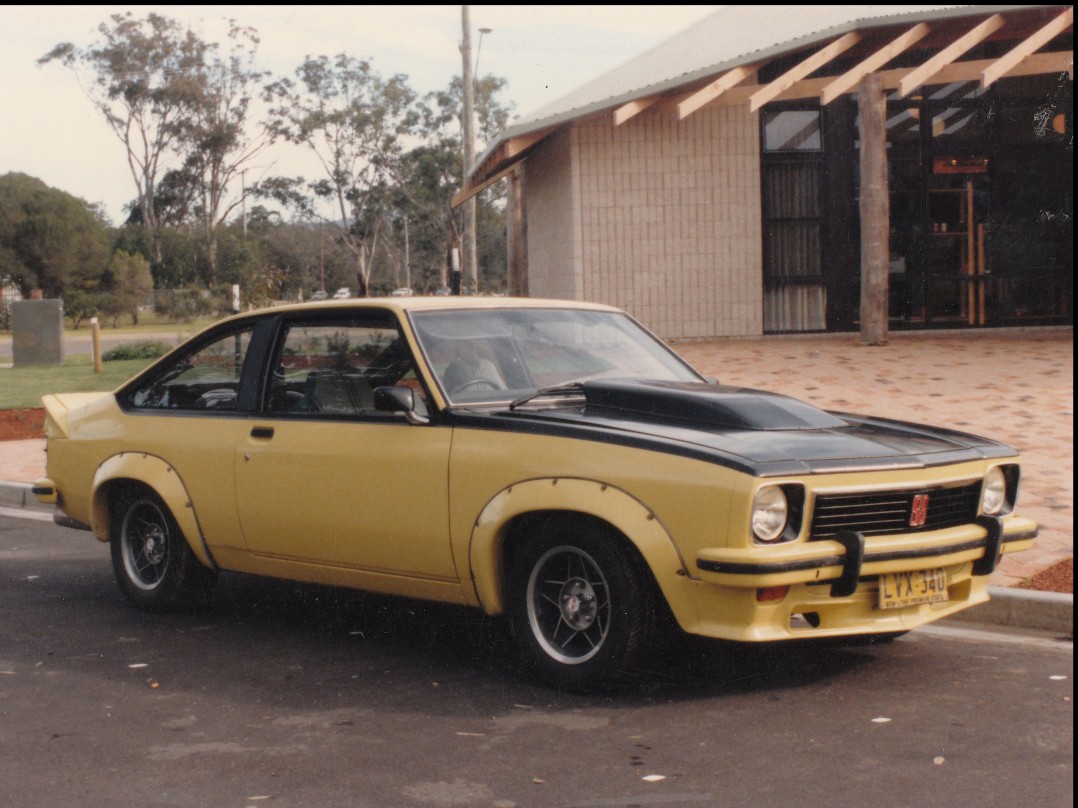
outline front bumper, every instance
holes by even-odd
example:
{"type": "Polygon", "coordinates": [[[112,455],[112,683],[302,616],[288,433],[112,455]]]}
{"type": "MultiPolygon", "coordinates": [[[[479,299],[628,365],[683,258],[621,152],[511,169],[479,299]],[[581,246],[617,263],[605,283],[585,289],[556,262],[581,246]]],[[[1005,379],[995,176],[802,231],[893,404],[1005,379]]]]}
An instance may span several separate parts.
{"type": "Polygon", "coordinates": [[[902,534],[865,537],[858,533],[846,532],[839,541],[811,541],[764,547],[738,548],[705,548],[699,552],[696,564],[701,579],[707,582],[739,588],[758,588],[809,583],[831,582],[834,597],[850,595],[862,576],[948,566],[965,562],[974,562],[973,575],[991,574],[1000,555],[1030,548],[1038,532],[1037,524],[1029,519],[1014,516],[1004,520],[982,516],[978,523],[924,534],[902,534]]]}
{"type": "Polygon", "coordinates": [[[736,641],[765,642],[813,637],[836,637],[905,631],[932,622],[988,600],[988,577],[1002,554],[1030,548],[1038,530],[1034,521],[1013,516],[929,533],[864,537],[857,534],[844,536],[842,541],[821,541],[737,550],[710,548],[699,551],[694,585],[695,619],[682,627],[690,633],[736,641]],[[880,575],[937,568],[945,570],[948,600],[887,609],[879,608],[880,575]],[[788,587],[778,600],[758,599],[759,590],[788,587]]]}
{"type": "Polygon", "coordinates": [[[50,478],[44,477],[35,480],[32,486],[31,491],[40,504],[49,504],[53,505],[57,504],[59,500],[58,489],[54,482],[50,478]]]}

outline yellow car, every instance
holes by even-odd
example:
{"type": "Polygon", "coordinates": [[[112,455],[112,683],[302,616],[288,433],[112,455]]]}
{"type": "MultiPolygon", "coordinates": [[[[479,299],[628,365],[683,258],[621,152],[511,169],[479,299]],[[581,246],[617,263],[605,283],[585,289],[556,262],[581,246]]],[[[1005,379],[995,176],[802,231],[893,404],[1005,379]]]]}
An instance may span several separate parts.
{"type": "Polygon", "coordinates": [[[948,430],[824,411],[788,397],[722,385],[704,377],[626,314],[610,307],[558,301],[494,298],[398,297],[289,306],[231,317],[207,329],[112,393],[46,395],[47,477],[34,484],[38,499],[58,504],[57,522],[85,528],[109,545],[119,589],[139,607],[158,610],[204,594],[220,570],[236,571],[473,606],[493,615],[505,614],[537,671],[558,686],[585,689],[609,685],[638,667],[672,620],[691,635],[750,642],[900,633],[987,600],[986,583],[1001,554],[1031,547],[1038,526],[1014,512],[1020,477],[1017,453],[1001,443],[948,430]]]}

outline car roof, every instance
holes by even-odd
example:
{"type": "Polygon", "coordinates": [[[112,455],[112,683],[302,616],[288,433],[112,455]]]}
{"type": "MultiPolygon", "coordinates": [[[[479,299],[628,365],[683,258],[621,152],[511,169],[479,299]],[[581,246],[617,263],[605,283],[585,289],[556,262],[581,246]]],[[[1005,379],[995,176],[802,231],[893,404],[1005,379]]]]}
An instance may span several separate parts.
{"type": "Polygon", "coordinates": [[[481,296],[415,296],[403,297],[356,298],[318,301],[283,305],[234,315],[222,321],[241,320],[253,317],[269,316],[273,314],[312,311],[341,311],[371,309],[389,310],[401,313],[416,311],[437,311],[499,309],[566,309],[617,312],[622,311],[612,306],[569,300],[481,296]]]}

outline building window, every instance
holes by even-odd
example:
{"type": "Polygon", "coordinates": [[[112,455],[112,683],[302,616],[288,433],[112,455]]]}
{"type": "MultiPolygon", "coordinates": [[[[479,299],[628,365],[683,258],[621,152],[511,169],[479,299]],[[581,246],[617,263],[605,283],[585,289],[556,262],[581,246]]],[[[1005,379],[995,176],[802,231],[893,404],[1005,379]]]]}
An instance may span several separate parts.
{"type": "Polygon", "coordinates": [[[822,276],[821,218],[822,214],[821,187],[823,167],[819,159],[791,162],[765,163],[763,167],[763,210],[765,310],[765,331],[778,332],[823,330],[826,326],[826,294],[822,276]]]}
{"type": "Polygon", "coordinates": [[[823,145],[820,110],[765,110],[762,115],[764,146],[766,152],[803,151],[822,151],[823,145]]]}

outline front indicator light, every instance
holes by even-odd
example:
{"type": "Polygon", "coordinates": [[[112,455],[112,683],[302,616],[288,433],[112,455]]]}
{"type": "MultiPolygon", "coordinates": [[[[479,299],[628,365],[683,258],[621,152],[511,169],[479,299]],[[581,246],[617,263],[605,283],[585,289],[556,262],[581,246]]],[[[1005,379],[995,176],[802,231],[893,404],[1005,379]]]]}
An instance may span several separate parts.
{"type": "Polygon", "coordinates": [[[1007,500],[1007,483],[1006,478],[1001,468],[997,466],[990,469],[985,477],[982,490],[981,505],[982,513],[989,515],[997,515],[1002,512],[1007,500]]]}
{"type": "Polygon", "coordinates": [[[756,601],[762,603],[769,603],[782,601],[789,592],[790,586],[777,586],[756,588],[756,601]]]}
{"type": "Polygon", "coordinates": [[[754,539],[758,542],[765,543],[773,543],[782,537],[786,527],[788,518],[788,505],[786,495],[780,486],[768,486],[758,490],[754,498],[751,522],[754,539]]]}

